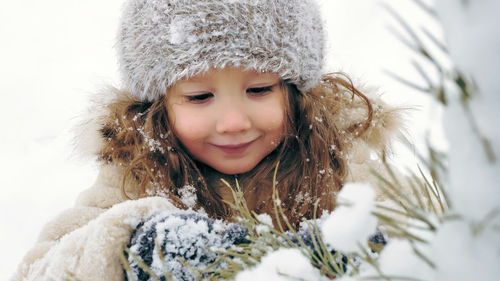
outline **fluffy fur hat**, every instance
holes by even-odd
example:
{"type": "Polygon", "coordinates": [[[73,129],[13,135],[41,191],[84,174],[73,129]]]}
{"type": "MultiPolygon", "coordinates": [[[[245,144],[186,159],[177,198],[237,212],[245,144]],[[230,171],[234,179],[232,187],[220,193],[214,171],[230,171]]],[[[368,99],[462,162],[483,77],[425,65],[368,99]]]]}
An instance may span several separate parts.
{"type": "Polygon", "coordinates": [[[140,99],[151,101],[166,93],[168,87],[183,78],[188,78],[214,68],[223,68],[227,66],[241,67],[262,72],[276,72],[284,79],[289,79],[298,86],[300,90],[307,90],[315,86],[320,77],[324,58],[324,32],[318,4],[313,0],[126,0],[119,29],[117,46],[119,57],[119,62],[123,83],[127,90],[140,99]]]}

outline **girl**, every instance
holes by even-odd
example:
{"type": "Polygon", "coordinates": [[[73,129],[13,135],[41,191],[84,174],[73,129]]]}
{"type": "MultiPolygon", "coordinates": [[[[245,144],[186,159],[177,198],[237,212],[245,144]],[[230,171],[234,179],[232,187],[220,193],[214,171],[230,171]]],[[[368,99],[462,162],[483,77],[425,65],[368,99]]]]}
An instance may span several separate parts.
{"type": "Polygon", "coordinates": [[[44,228],[35,247],[26,255],[13,280],[63,280],[75,277],[81,280],[124,280],[120,256],[138,224],[157,212],[173,212],[190,208],[216,219],[231,220],[232,211],[224,201],[232,201],[231,192],[220,179],[233,183],[238,180],[249,208],[257,213],[271,213],[273,203],[271,199],[273,172],[279,160],[277,186],[286,214],[294,225],[313,216],[313,203],[318,200],[321,210],[334,210],[335,195],[347,180],[367,180],[374,161],[372,155],[384,155],[389,139],[398,124],[395,112],[377,99],[370,99],[354,87],[348,78],[341,74],[322,74],[324,55],[324,32],[319,10],[314,0],[128,0],[124,7],[117,43],[123,90],[108,89],[92,108],[92,118],[84,124],[79,141],[81,149],[95,155],[102,167],[95,185],[80,195],[74,208],[64,212],[44,228]]]}

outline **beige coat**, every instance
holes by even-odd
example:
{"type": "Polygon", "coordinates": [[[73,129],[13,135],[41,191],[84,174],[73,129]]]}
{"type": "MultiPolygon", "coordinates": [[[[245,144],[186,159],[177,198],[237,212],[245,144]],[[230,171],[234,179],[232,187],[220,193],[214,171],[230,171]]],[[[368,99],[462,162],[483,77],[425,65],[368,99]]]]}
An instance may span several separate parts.
{"type": "MultiPolygon", "coordinates": [[[[103,164],[95,184],[80,194],[74,207],[65,211],[44,226],[35,245],[25,256],[11,281],[32,280],[74,280],[91,281],[103,281],[124,280],[120,256],[128,243],[132,232],[139,222],[160,210],[177,210],[166,198],[154,197],[135,200],[126,200],[121,194],[120,188],[123,174],[122,168],[116,166],[103,164]]],[[[386,150],[391,139],[399,127],[398,111],[387,106],[377,97],[372,98],[375,116],[369,131],[360,138],[353,139],[348,147],[349,181],[370,181],[369,168],[377,168],[377,160],[372,160],[374,152],[381,155],[386,150]]],[[[102,142],[99,132],[100,119],[108,113],[104,110],[97,110],[99,115],[93,115],[83,128],[84,135],[81,139],[81,150],[94,155],[98,153],[102,142]]],[[[367,113],[363,103],[351,102],[338,111],[336,124],[339,129],[346,128],[355,122],[361,121],[367,113]]],[[[103,109],[109,97],[109,92],[93,109],[99,108],[103,109]]]]}

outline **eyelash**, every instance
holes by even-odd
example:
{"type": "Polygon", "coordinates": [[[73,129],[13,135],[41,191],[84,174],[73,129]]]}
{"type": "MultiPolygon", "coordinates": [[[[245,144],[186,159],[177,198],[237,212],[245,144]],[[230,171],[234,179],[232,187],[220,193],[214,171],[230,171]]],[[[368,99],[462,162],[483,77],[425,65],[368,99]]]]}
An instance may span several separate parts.
{"type": "MultiPolygon", "coordinates": [[[[273,90],[274,86],[275,85],[271,85],[271,86],[262,87],[250,88],[246,90],[247,93],[252,96],[262,96],[273,90]]],[[[213,97],[213,93],[206,93],[198,95],[186,96],[186,98],[188,102],[197,103],[202,103],[206,102],[209,98],[213,97]]]]}
{"type": "Polygon", "coordinates": [[[205,102],[214,95],[211,93],[204,93],[204,94],[188,96],[186,96],[187,101],[194,103],[201,103],[205,102]]]}
{"type": "Polygon", "coordinates": [[[270,85],[272,86],[261,87],[255,88],[251,88],[247,89],[247,93],[252,95],[255,96],[260,96],[272,91],[274,86],[275,85],[270,85]]]}

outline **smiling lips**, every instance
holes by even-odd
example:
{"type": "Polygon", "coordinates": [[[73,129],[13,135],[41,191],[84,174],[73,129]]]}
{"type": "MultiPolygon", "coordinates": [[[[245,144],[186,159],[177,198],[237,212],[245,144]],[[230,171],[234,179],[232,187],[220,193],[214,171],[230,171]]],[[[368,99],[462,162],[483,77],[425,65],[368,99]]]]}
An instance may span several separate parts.
{"type": "Polygon", "coordinates": [[[221,150],[225,153],[231,155],[239,155],[245,152],[247,149],[255,140],[252,140],[252,141],[245,143],[236,144],[226,145],[216,145],[214,144],[215,147],[221,150]]]}

